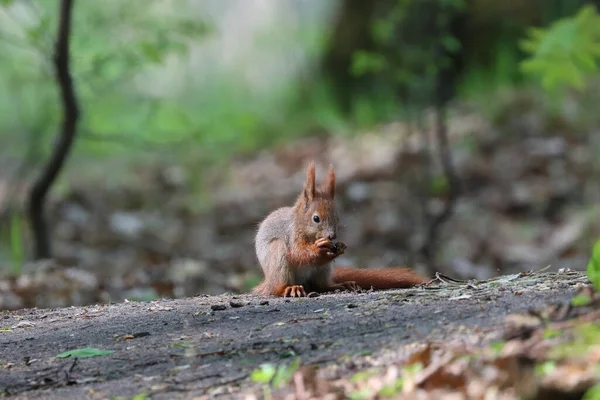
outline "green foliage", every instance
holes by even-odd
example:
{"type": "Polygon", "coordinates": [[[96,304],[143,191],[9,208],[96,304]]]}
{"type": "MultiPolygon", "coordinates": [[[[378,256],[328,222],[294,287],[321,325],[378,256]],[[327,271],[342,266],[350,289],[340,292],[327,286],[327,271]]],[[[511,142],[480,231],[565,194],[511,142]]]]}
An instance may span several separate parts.
{"type": "Polygon", "coordinates": [[[351,382],[357,383],[368,379],[378,374],[378,371],[375,369],[368,369],[356,373],[350,378],[351,382]]]}
{"type": "Polygon", "coordinates": [[[383,17],[374,21],[371,27],[371,36],[376,48],[370,51],[362,50],[354,52],[350,70],[354,76],[362,76],[368,74],[376,75],[400,92],[404,102],[425,106],[432,99],[435,80],[440,70],[451,65],[449,56],[460,51],[462,46],[458,39],[450,34],[449,25],[453,14],[467,7],[463,0],[437,0],[426,5],[414,0],[398,0],[389,12],[383,17]],[[429,33],[432,28],[438,33],[434,36],[429,33]]]}
{"type": "Polygon", "coordinates": [[[600,400],[600,384],[596,384],[590,388],[586,391],[582,398],[584,400],[600,400]]]}
{"type": "Polygon", "coordinates": [[[521,43],[521,48],[530,56],[521,63],[521,70],[526,74],[533,76],[541,81],[544,88],[550,91],[565,87],[580,89],[584,88],[586,76],[599,72],[598,59],[600,55],[600,16],[594,6],[586,5],[580,9],[576,15],[556,21],[546,29],[540,28],[530,28],[526,37],[521,43]]]}
{"type": "Polygon", "coordinates": [[[250,377],[254,382],[266,384],[270,383],[275,374],[277,369],[275,365],[271,364],[262,364],[259,369],[253,371],[250,377]]]}
{"type": "Polygon", "coordinates": [[[145,400],[150,398],[147,394],[143,393],[140,393],[132,397],[124,397],[122,396],[110,397],[110,400],[145,400]]]}
{"type": "MultiPolygon", "coordinates": [[[[71,43],[72,69],[77,93],[83,110],[80,133],[84,141],[90,131],[98,138],[127,133],[143,141],[154,133],[155,118],[182,121],[175,129],[180,129],[186,120],[181,113],[173,115],[174,104],[166,104],[165,96],[153,93],[155,84],[148,81],[152,74],[169,60],[186,58],[189,44],[198,42],[211,32],[210,24],[184,10],[167,6],[159,0],[121,2],[117,0],[108,0],[101,2],[78,2],[74,8],[71,43]]],[[[27,141],[11,146],[12,154],[18,157],[28,153],[38,162],[47,156],[60,119],[60,103],[53,73],[52,56],[58,8],[54,2],[32,1],[19,3],[3,3],[4,10],[14,23],[0,27],[0,35],[14,40],[0,42],[0,90],[12,96],[0,96],[0,139],[13,132],[31,133],[27,141]],[[28,18],[16,18],[17,11],[28,18]]],[[[83,149],[81,143],[77,143],[77,149],[83,149]]]]}
{"type": "Polygon", "coordinates": [[[587,266],[587,274],[594,287],[596,291],[600,291],[600,240],[597,240],[593,248],[593,252],[589,262],[587,266]]]}
{"type": "Polygon", "coordinates": [[[588,295],[579,294],[577,295],[571,299],[571,305],[575,307],[583,306],[587,306],[591,303],[591,299],[588,295]]]}
{"type": "Polygon", "coordinates": [[[114,350],[103,350],[95,348],[81,348],[79,349],[75,349],[64,352],[55,356],[58,358],[67,358],[71,357],[82,358],[87,358],[91,357],[109,355],[114,353],[114,350]]]}
{"type": "Polygon", "coordinates": [[[16,276],[20,275],[23,263],[24,263],[24,250],[22,238],[22,234],[21,227],[23,223],[23,219],[19,213],[15,213],[11,216],[10,227],[10,247],[11,251],[12,271],[13,275],[16,276]]]}
{"type": "Polygon", "coordinates": [[[289,364],[281,364],[277,366],[272,364],[262,364],[259,369],[253,371],[250,377],[252,381],[259,383],[272,385],[275,388],[279,388],[288,383],[289,383],[294,373],[298,370],[300,363],[300,359],[296,358],[289,364]]]}
{"type": "Polygon", "coordinates": [[[403,369],[403,373],[410,376],[415,374],[423,370],[424,368],[423,364],[421,362],[417,362],[412,364],[406,365],[403,369]]]}
{"type": "Polygon", "coordinates": [[[293,375],[298,369],[300,363],[300,359],[296,358],[289,365],[285,364],[279,366],[275,375],[272,381],[272,385],[276,388],[281,387],[286,384],[291,380],[293,375]]]}
{"type": "Polygon", "coordinates": [[[506,343],[505,341],[500,340],[498,341],[493,342],[490,344],[490,348],[494,354],[495,355],[499,355],[503,349],[506,343]]]}
{"type": "MultiPolygon", "coordinates": [[[[299,98],[296,81],[273,86],[259,94],[243,73],[244,67],[220,70],[212,67],[212,60],[188,60],[189,49],[204,44],[204,39],[215,33],[215,28],[184,1],[168,2],[157,0],[107,0],[100,2],[77,2],[75,6],[71,49],[74,80],[83,112],[78,137],[71,160],[75,163],[107,158],[137,162],[175,161],[190,165],[190,170],[199,171],[208,164],[214,167],[225,164],[232,155],[248,153],[263,147],[283,142],[306,132],[349,132],[347,121],[343,120],[328,86],[324,83],[311,93],[311,100],[294,109],[287,107],[299,98]],[[202,63],[201,72],[195,67],[202,63]]],[[[0,38],[5,32],[18,41],[0,41],[0,94],[0,140],[14,158],[27,158],[34,168],[47,158],[60,120],[60,105],[51,62],[57,8],[54,2],[31,0],[13,5],[29,18],[14,18],[14,25],[0,25],[0,38]]],[[[326,30],[309,25],[276,36],[291,36],[315,57],[324,46],[326,30]]],[[[201,191],[203,178],[199,172],[190,177],[195,191],[201,191]]],[[[371,104],[363,119],[371,122],[378,105],[371,104]]],[[[196,207],[202,202],[193,198],[192,205],[196,207]]]]}
{"type": "Polygon", "coordinates": [[[545,376],[551,374],[556,368],[556,363],[551,361],[536,365],[534,371],[535,374],[539,376],[545,376]]]}
{"type": "Polygon", "coordinates": [[[432,178],[430,184],[430,196],[440,196],[449,192],[450,186],[447,178],[443,175],[439,175],[432,178]]]}
{"type": "Polygon", "coordinates": [[[397,378],[393,384],[386,385],[378,391],[378,396],[385,398],[388,397],[393,397],[401,393],[404,385],[404,379],[402,378],[397,378]]]}
{"type": "Polygon", "coordinates": [[[600,325],[595,323],[584,323],[578,326],[577,326],[574,332],[573,339],[565,343],[562,343],[554,347],[550,350],[549,357],[555,360],[561,360],[565,358],[576,357],[586,354],[591,346],[595,346],[600,344],[600,325]]]}
{"type": "Polygon", "coordinates": [[[351,71],[354,75],[359,76],[369,73],[377,73],[382,71],[388,67],[387,60],[383,55],[375,53],[362,50],[358,50],[353,56],[353,61],[351,67],[351,71]]]}
{"type": "MultiPolygon", "coordinates": [[[[501,41],[494,46],[495,50],[494,54],[495,60],[491,66],[484,66],[474,61],[469,63],[465,67],[464,77],[458,84],[458,94],[461,98],[475,101],[478,107],[490,106],[490,91],[494,91],[503,88],[513,86],[518,80],[520,74],[515,66],[519,64],[519,57],[518,52],[513,43],[505,41],[501,41]]],[[[497,102],[492,102],[492,106],[497,106],[497,102]]]]}
{"type": "MultiPolygon", "coordinates": [[[[404,378],[400,377],[391,384],[386,385],[377,392],[377,396],[382,398],[393,397],[402,391],[404,382],[404,378]]],[[[361,371],[355,374],[351,377],[351,382],[356,383],[360,383],[367,380],[372,377],[376,376],[381,373],[376,369],[366,369],[368,370],[361,371]]],[[[349,398],[358,400],[361,399],[369,399],[374,397],[373,389],[366,387],[359,390],[349,393],[349,398]]],[[[418,363],[406,367],[404,372],[408,374],[416,372],[422,368],[422,365],[418,363]]]]}
{"type": "Polygon", "coordinates": [[[561,335],[560,331],[555,330],[553,329],[548,328],[544,331],[543,335],[543,338],[546,339],[552,339],[560,336],[561,335]]]}

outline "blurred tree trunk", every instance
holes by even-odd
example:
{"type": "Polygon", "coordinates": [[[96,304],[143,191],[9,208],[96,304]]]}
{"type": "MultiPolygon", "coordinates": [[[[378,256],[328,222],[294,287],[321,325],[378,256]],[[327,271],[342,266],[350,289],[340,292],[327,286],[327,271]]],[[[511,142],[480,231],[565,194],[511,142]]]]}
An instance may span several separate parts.
{"type": "Polygon", "coordinates": [[[351,74],[350,67],[352,63],[353,54],[358,50],[373,50],[374,42],[371,36],[371,27],[378,10],[383,9],[390,9],[398,0],[380,0],[376,1],[354,0],[343,0],[333,25],[332,31],[321,66],[321,76],[331,84],[335,95],[340,105],[345,112],[349,112],[353,95],[367,90],[374,78],[370,76],[356,77],[351,74]]]}
{"type": "Polygon", "coordinates": [[[29,215],[34,237],[34,258],[39,259],[52,257],[51,245],[44,210],[47,195],[52,185],[58,176],[70,152],[75,135],[79,113],[78,106],[70,70],[70,42],[72,15],[72,11],[74,0],[61,0],[60,5],[58,29],[55,45],[54,59],[55,75],[60,91],[63,108],[63,117],[61,131],[49,160],[31,189],[29,201],[29,215]]]}

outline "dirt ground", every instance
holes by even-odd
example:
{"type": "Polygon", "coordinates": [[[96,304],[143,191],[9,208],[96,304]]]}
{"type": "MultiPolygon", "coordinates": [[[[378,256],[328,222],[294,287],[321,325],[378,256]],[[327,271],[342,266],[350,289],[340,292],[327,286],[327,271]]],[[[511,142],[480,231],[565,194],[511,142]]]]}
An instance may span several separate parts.
{"type": "Polygon", "coordinates": [[[184,299],[137,302],[57,309],[29,309],[5,312],[0,317],[0,393],[15,399],[80,399],[129,398],[142,393],[153,399],[188,399],[200,397],[240,398],[260,388],[248,377],[262,363],[289,362],[291,357],[300,357],[302,364],[316,364],[337,376],[351,374],[369,364],[386,362],[389,357],[404,357],[410,353],[411,343],[421,343],[427,340],[442,341],[475,335],[485,342],[508,314],[542,307],[547,304],[568,302],[578,288],[589,283],[583,273],[568,271],[561,273],[519,274],[468,284],[445,280],[436,282],[427,287],[379,292],[329,294],[314,298],[293,299],[261,298],[251,295],[204,296],[184,299]],[[55,357],[60,353],[83,346],[115,351],[110,355],[76,359],[55,357]]]}

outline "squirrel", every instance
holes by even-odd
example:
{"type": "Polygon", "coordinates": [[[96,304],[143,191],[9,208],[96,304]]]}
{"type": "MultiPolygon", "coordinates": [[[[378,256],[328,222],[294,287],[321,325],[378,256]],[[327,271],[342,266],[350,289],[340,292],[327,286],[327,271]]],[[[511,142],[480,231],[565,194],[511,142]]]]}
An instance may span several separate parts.
{"type": "Polygon", "coordinates": [[[405,268],[395,268],[359,269],[347,267],[332,268],[332,262],[346,251],[347,246],[343,242],[336,241],[339,219],[334,199],[335,195],[335,174],[333,166],[330,166],[328,173],[319,186],[315,186],[315,165],[312,161],[308,167],[306,179],[302,190],[293,207],[282,207],[269,214],[259,225],[255,240],[256,255],[264,273],[264,280],[254,288],[254,293],[287,297],[303,297],[312,292],[321,293],[339,290],[360,291],[364,288],[382,289],[405,288],[425,283],[425,279],[411,269],[405,268]]]}

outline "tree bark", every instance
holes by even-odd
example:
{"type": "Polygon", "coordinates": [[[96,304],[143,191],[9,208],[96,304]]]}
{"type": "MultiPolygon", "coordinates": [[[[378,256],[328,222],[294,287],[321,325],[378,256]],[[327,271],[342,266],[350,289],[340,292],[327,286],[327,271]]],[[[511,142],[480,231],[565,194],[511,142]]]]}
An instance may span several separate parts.
{"type": "Polygon", "coordinates": [[[57,139],[53,152],[46,165],[32,187],[29,199],[29,209],[30,221],[34,237],[34,259],[42,259],[52,257],[51,241],[49,236],[47,223],[44,213],[44,208],[48,192],[59,174],[70,152],[77,130],[77,124],[79,116],[79,110],[73,82],[70,70],[70,43],[72,12],[74,0],[61,0],[57,36],[55,44],[54,57],[55,77],[59,87],[63,109],[63,115],[60,135],[57,139]]]}

